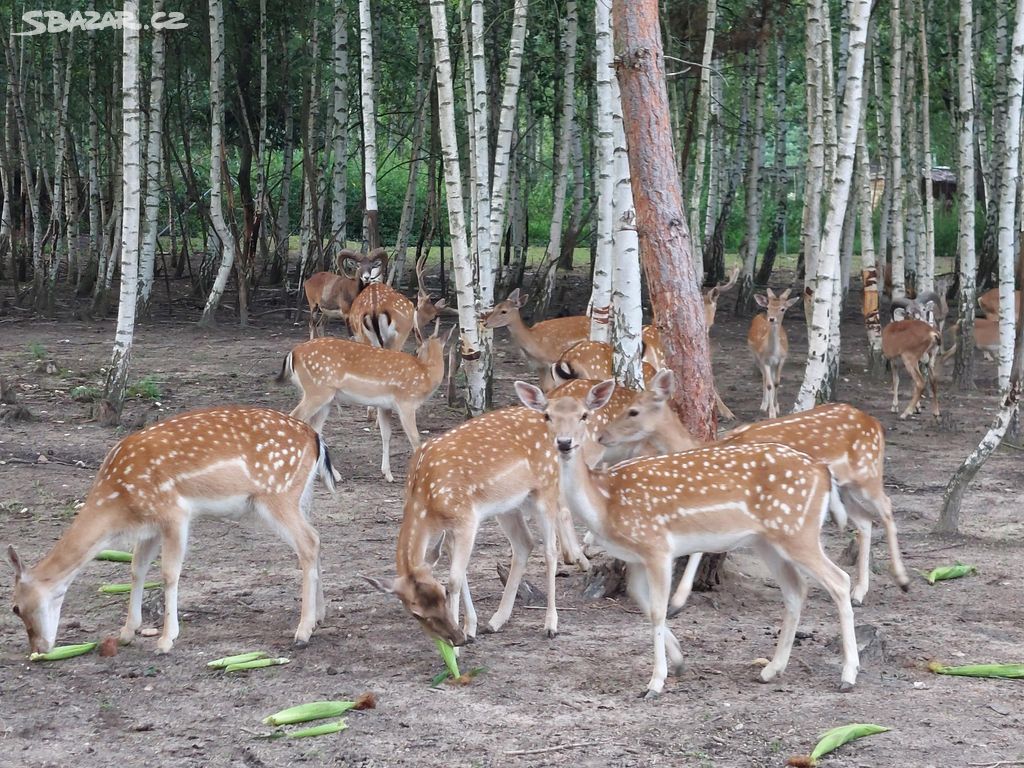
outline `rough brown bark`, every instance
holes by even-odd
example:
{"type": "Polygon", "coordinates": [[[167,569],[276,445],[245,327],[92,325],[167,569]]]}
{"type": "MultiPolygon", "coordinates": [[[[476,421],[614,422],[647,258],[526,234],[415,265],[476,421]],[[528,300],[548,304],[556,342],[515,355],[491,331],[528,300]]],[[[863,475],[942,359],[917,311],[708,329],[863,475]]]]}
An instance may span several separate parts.
{"type": "Polygon", "coordinates": [[[618,63],[617,69],[629,155],[640,248],[655,318],[668,364],[676,373],[680,384],[674,397],[674,406],[687,428],[699,439],[712,440],[715,436],[714,392],[702,301],[692,260],[690,235],[684,211],[673,149],[665,71],[656,0],[615,1],[613,12],[618,63]]]}
{"type": "MultiPolygon", "coordinates": [[[[679,383],[672,404],[690,433],[702,440],[714,440],[716,433],[715,395],[703,309],[674,153],[657,0],[613,0],[613,14],[618,76],[628,149],[641,258],[647,280],[655,324],[660,334],[667,365],[675,371],[679,383]]],[[[704,590],[719,582],[718,570],[725,555],[712,555],[698,576],[696,587],[704,590]]]]}

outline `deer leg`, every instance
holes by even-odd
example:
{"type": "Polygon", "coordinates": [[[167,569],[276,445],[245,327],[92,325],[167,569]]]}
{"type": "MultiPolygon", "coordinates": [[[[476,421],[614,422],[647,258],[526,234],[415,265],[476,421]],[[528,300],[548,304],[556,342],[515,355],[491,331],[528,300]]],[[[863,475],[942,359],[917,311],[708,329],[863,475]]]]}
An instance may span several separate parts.
{"type": "Polygon", "coordinates": [[[851,597],[853,605],[858,606],[862,605],[869,588],[870,574],[871,540],[873,523],[872,518],[872,510],[867,508],[860,494],[849,488],[840,488],[840,494],[850,520],[856,532],[857,544],[856,577],[853,583],[851,597]]]}
{"type": "Polygon", "coordinates": [[[672,595],[668,612],[668,618],[672,618],[680,613],[692,591],[693,583],[703,554],[698,552],[689,555],[686,566],[678,584],[675,593],[672,595]]]}
{"type": "Polygon", "coordinates": [[[390,466],[390,445],[392,430],[390,411],[383,408],[377,408],[377,422],[382,441],[382,449],[381,472],[388,483],[395,481],[390,466]]]}
{"type": "Polygon", "coordinates": [[[893,390],[893,398],[890,410],[893,413],[899,413],[898,402],[898,397],[900,381],[899,377],[899,373],[896,361],[892,360],[890,363],[890,367],[893,390]]]}
{"type": "Polygon", "coordinates": [[[940,416],[940,411],[937,392],[937,377],[934,365],[934,358],[929,362],[928,369],[928,375],[932,396],[932,411],[933,415],[937,420],[940,416]]]}
{"type": "Polygon", "coordinates": [[[534,545],[533,539],[522,512],[514,511],[497,517],[498,524],[508,539],[512,550],[511,561],[508,575],[498,608],[486,626],[485,632],[496,632],[507,622],[511,615],[519,587],[525,572],[529,557],[534,545]]]}
{"type": "Polygon", "coordinates": [[[541,530],[544,546],[544,552],[546,571],[546,584],[548,595],[547,608],[545,618],[545,630],[548,637],[553,639],[558,633],[558,621],[555,596],[556,592],[556,576],[558,559],[556,530],[558,526],[559,504],[559,498],[557,492],[553,496],[547,493],[544,498],[533,499],[534,516],[541,530]]]}
{"type": "Polygon", "coordinates": [[[769,408],[771,387],[771,375],[767,365],[761,365],[762,383],[762,399],[760,407],[760,412],[767,412],[769,408]]]}
{"type": "Polygon", "coordinates": [[[476,516],[470,509],[469,522],[463,528],[451,529],[451,542],[449,546],[450,562],[449,578],[447,588],[447,598],[449,617],[453,627],[459,627],[459,607],[465,584],[469,561],[471,556],[476,534],[476,516]]]}
{"type": "Polygon", "coordinates": [[[924,392],[925,386],[925,382],[918,368],[917,360],[910,354],[904,353],[901,357],[905,367],[910,375],[914,383],[914,389],[910,404],[907,407],[899,416],[900,419],[905,419],[910,415],[919,411],[919,402],[924,392]]]}
{"type": "Polygon", "coordinates": [[[850,691],[854,687],[859,669],[859,657],[855,632],[854,618],[850,595],[850,580],[848,574],[828,558],[821,547],[820,540],[816,535],[814,541],[809,543],[806,556],[799,561],[798,565],[816,579],[830,595],[837,608],[839,615],[843,655],[843,664],[840,691],[845,692],[850,691]]]}
{"type": "Polygon", "coordinates": [[[561,546],[563,562],[568,565],[575,565],[582,571],[589,571],[590,564],[577,537],[571,514],[566,506],[559,504],[558,509],[558,536],[561,546]]]}
{"type": "Polygon", "coordinates": [[[139,539],[135,547],[131,565],[132,585],[126,622],[120,633],[119,641],[123,644],[129,644],[133,641],[135,633],[142,625],[142,605],[145,579],[151,564],[160,548],[160,535],[152,535],[139,539]]]}
{"type": "Polygon", "coordinates": [[[307,423],[317,432],[322,434],[323,428],[329,414],[332,398],[317,397],[304,391],[301,401],[291,412],[291,416],[307,423]]]}
{"type": "Polygon", "coordinates": [[[413,449],[418,448],[422,441],[417,424],[417,409],[411,404],[400,404],[397,410],[398,416],[402,427],[413,449]]]}
{"type": "Polygon", "coordinates": [[[164,620],[163,629],[157,643],[158,653],[169,653],[179,632],[177,605],[178,584],[187,541],[189,523],[187,517],[183,513],[178,524],[168,523],[162,528],[162,575],[164,582],[164,620]]]}
{"type": "Polygon", "coordinates": [[[772,394],[772,406],[773,412],[770,417],[776,417],[780,414],[779,397],[779,391],[781,383],[781,378],[784,362],[780,360],[774,368],[774,372],[772,394]]]}
{"type": "MultiPolygon", "coordinates": [[[[652,613],[649,583],[646,570],[630,564],[627,568],[627,590],[644,613],[651,621],[652,613]]],[[[677,676],[683,672],[684,664],[679,641],[666,625],[664,635],[665,647],[673,676],[677,676]]]]}
{"type": "Polygon", "coordinates": [[[870,488],[865,488],[857,494],[859,504],[874,513],[884,528],[890,559],[890,569],[895,581],[903,591],[908,591],[910,581],[902,559],[898,538],[897,528],[894,519],[891,501],[884,490],[881,478],[877,477],[872,480],[870,488]]]}
{"type": "Polygon", "coordinates": [[[672,565],[672,557],[667,557],[661,562],[641,565],[645,572],[650,603],[650,615],[654,645],[655,659],[654,670],[650,681],[644,694],[645,699],[657,698],[662,692],[667,674],[666,650],[668,629],[666,625],[666,613],[669,594],[672,565]]]}
{"type": "MultiPolygon", "coordinates": [[[[769,567],[779,585],[785,607],[785,611],[774,656],[770,662],[760,671],[759,678],[760,682],[769,682],[782,673],[787,667],[807,590],[806,583],[798,571],[785,555],[778,552],[770,544],[762,544],[755,549],[769,567]]],[[[848,600],[846,608],[850,609],[848,600]]]]}

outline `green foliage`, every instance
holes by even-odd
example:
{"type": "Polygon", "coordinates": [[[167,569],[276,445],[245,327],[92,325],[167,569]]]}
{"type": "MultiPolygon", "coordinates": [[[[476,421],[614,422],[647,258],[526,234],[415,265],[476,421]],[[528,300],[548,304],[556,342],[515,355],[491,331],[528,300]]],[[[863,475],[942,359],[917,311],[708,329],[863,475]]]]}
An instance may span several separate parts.
{"type": "Polygon", "coordinates": [[[70,393],[70,397],[77,402],[93,402],[101,398],[103,393],[101,389],[92,385],[81,385],[73,388],[70,393]]]}
{"type": "Polygon", "coordinates": [[[29,352],[35,360],[40,361],[46,357],[47,353],[46,347],[37,342],[33,342],[28,345],[29,352]]]}
{"type": "Polygon", "coordinates": [[[136,397],[144,399],[156,400],[161,397],[161,391],[159,386],[152,377],[148,376],[128,386],[125,391],[125,397],[128,398],[136,397]]]}

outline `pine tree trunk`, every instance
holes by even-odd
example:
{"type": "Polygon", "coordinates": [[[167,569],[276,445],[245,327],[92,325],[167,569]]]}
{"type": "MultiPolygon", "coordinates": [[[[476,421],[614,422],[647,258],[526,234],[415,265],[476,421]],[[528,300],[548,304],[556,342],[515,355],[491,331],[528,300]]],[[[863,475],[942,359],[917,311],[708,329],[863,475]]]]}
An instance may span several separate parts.
{"type": "Polygon", "coordinates": [[[959,330],[954,373],[960,391],[968,391],[974,388],[974,340],[973,331],[976,302],[976,262],[974,237],[975,221],[975,203],[974,128],[975,120],[973,78],[973,0],[959,0],[958,88],[959,98],[958,224],[959,287],[959,330]]]}
{"type": "Polygon", "coordinates": [[[234,238],[224,218],[222,206],[222,169],[225,161],[223,132],[224,128],[224,32],[222,0],[209,0],[209,17],[211,52],[210,99],[211,118],[210,218],[221,248],[221,263],[200,320],[200,325],[207,326],[215,323],[215,312],[225,290],[232,268],[236,253],[234,238]]]}
{"type": "Polygon", "coordinates": [[[370,251],[380,246],[378,218],[376,112],[374,78],[374,58],[370,4],[370,0],[359,0],[361,95],[363,126],[364,158],[365,212],[370,251]]]}
{"type": "MultiPolygon", "coordinates": [[[[160,180],[162,145],[165,64],[165,39],[163,30],[155,27],[153,35],[151,69],[148,132],[148,145],[146,155],[146,172],[145,217],[142,248],[140,255],[140,311],[147,311],[151,297],[159,226],[158,221],[160,202],[160,180]]],[[[153,14],[163,12],[163,0],[153,0],[153,14]]]]}
{"type": "Polygon", "coordinates": [[[838,367],[838,351],[835,328],[838,322],[838,260],[840,240],[850,194],[857,137],[862,118],[864,60],[871,0],[851,0],[849,27],[849,44],[841,130],[837,145],[836,160],[822,238],[808,345],[808,359],[803,382],[797,399],[796,410],[805,410],[832,397],[838,367]]]}
{"type": "Polygon", "coordinates": [[[430,0],[430,7],[434,45],[434,56],[438,93],[438,122],[441,141],[450,234],[455,275],[461,339],[461,357],[467,380],[467,406],[473,416],[483,412],[486,406],[487,379],[480,359],[479,318],[477,313],[473,269],[468,244],[462,190],[462,178],[456,131],[453,78],[445,0],[430,0]]]}
{"type": "Polygon", "coordinates": [[[739,276],[735,311],[738,316],[752,315],[754,290],[753,281],[754,270],[759,249],[760,219],[760,182],[764,142],[764,94],[766,86],[769,35],[762,35],[758,44],[753,109],[753,129],[750,134],[750,151],[746,174],[745,217],[745,241],[746,247],[739,276]]]}
{"type": "MultiPolygon", "coordinates": [[[[119,310],[112,357],[107,376],[104,395],[114,414],[120,417],[131,357],[139,285],[138,281],[141,192],[141,164],[142,120],[139,95],[139,29],[126,24],[123,33],[122,69],[123,104],[122,111],[123,222],[120,235],[122,256],[119,310]]],[[[132,18],[138,18],[138,0],[125,0],[124,11],[132,18]]]]}

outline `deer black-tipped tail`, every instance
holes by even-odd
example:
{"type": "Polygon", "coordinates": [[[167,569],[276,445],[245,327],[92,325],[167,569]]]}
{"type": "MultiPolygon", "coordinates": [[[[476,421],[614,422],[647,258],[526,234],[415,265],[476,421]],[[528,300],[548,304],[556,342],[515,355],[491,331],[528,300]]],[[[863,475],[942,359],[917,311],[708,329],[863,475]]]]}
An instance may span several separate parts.
{"type": "Polygon", "coordinates": [[[332,494],[336,491],[337,481],[341,478],[334,469],[330,457],[329,450],[321,435],[317,434],[319,455],[317,466],[317,471],[325,486],[332,494]]]}
{"type": "Polygon", "coordinates": [[[286,356],[283,361],[281,370],[275,380],[279,384],[283,384],[289,381],[293,374],[293,353],[289,352],[286,356]]]}

